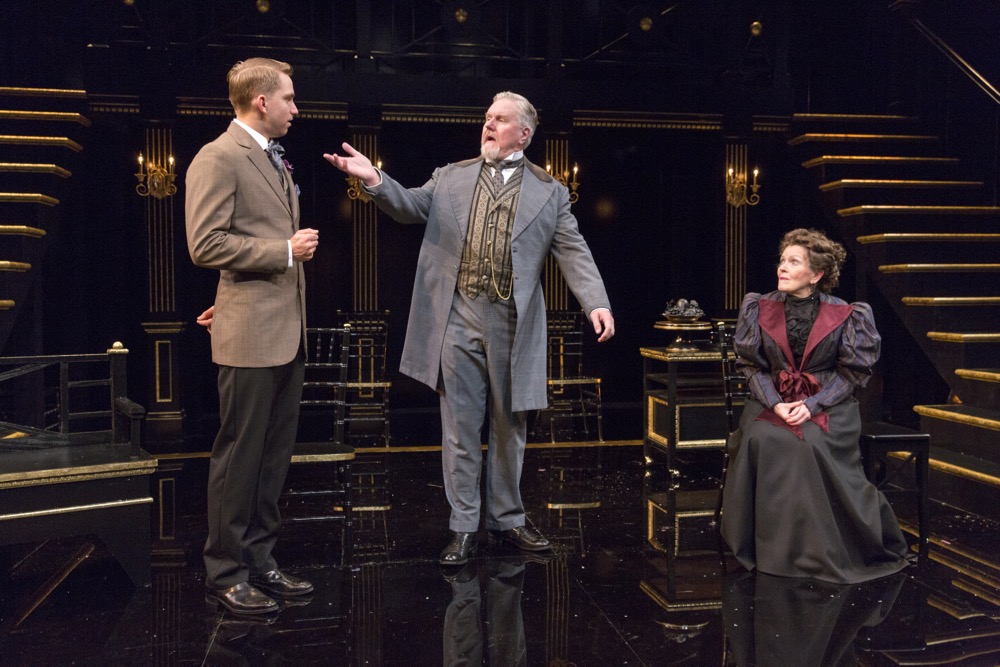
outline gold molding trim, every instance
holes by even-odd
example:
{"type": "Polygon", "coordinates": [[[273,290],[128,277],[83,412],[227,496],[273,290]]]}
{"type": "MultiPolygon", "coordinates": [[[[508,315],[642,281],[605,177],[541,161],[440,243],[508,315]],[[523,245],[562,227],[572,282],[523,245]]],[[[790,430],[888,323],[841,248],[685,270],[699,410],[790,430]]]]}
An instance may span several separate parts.
{"type": "Polygon", "coordinates": [[[926,334],[928,339],[941,342],[956,343],[993,343],[1000,342],[1000,333],[968,333],[930,331],[926,334]]]}
{"type": "Polygon", "coordinates": [[[551,503],[553,502],[546,503],[546,508],[551,509],[563,510],[568,509],[595,509],[600,508],[602,504],[601,501],[591,501],[589,502],[565,503],[551,503]]]}
{"type": "Polygon", "coordinates": [[[789,140],[787,145],[796,146],[813,142],[842,142],[846,143],[875,141],[882,142],[928,142],[937,141],[938,137],[927,135],[889,134],[847,133],[805,133],[789,140]]]}
{"type": "MultiPolygon", "coordinates": [[[[951,580],[951,585],[973,596],[989,602],[996,606],[1000,607],[1000,597],[986,587],[976,585],[970,582],[959,579],[951,580]]],[[[988,585],[994,589],[1000,587],[995,579],[988,585]]]]}
{"type": "Polygon", "coordinates": [[[37,238],[45,237],[46,233],[44,230],[24,225],[0,225],[0,235],[19,235],[37,238]]]}
{"type": "Polygon", "coordinates": [[[660,361],[668,362],[673,361],[721,361],[721,356],[719,352],[715,351],[698,351],[676,352],[667,352],[665,348],[648,348],[644,347],[639,349],[641,356],[660,361]]]}
{"type": "Polygon", "coordinates": [[[8,310],[14,307],[16,304],[14,300],[9,300],[3,299],[5,300],[0,300],[0,310],[8,310]]]}
{"type": "MultiPolygon", "coordinates": [[[[647,594],[653,601],[667,611],[699,609],[722,609],[722,604],[721,599],[717,601],[685,602],[677,603],[671,602],[663,596],[650,584],[645,581],[640,581],[640,590],[647,594]]],[[[662,551],[667,551],[660,546],[662,551]]]]}
{"type": "Polygon", "coordinates": [[[91,126],[90,120],[81,114],[76,112],[30,111],[32,110],[0,110],[0,120],[18,120],[41,121],[70,122],[76,123],[87,128],[91,126]]]}
{"type": "Polygon", "coordinates": [[[183,322],[142,322],[141,326],[147,334],[175,334],[182,333],[187,325],[183,322]]]}
{"type": "Polygon", "coordinates": [[[55,206],[59,204],[59,200],[53,197],[39,193],[0,193],[0,202],[15,203],[36,203],[51,206],[55,206]]]}
{"type": "Polygon", "coordinates": [[[879,234],[859,236],[856,240],[862,244],[890,242],[942,242],[946,241],[957,242],[985,242],[1000,241],[1000,234],[994,233],[885,233],[879,234]]]}
{"type": "Polygon", "coordinates": [[[34,511],[6,514],[0,514],[0,521],[27,519],[37,518],[47,516],[97,510],[109,509],[154,503],[151,496],[141,498],[95,503],[84,505],[60,507],[34,511]]]}
{"type": "Polygon", "coordinates": [[[1000,420],[989,419],[960,413],[931,406],[926,406],[918,405],[913,407],[913,410],[920,415],[944,421],[947,421],[984,429],[1000,431],[1000,420]]]}
{"type": "Polygon", "coordinates": [[[1000,382],[1000,372],[993,372],[980,370],[964,369],[956,369],[955,374],[960,377],[967,379],[988,382],[1000,382]]]}
{"type": "Polygon", "coordinates": [[[861,121],[884,121],[888,122],[897,121],[906,121],[915,122],[919,120],[919,117],[890,114],[858,114],[848,113],[844,114],[830,113],[793,113],[792,118],[796,121],[827,121],[838,120],[861,121]]]}
{"type": "Polygon", "coordinates": [[[105,464],[72,468],[30,471],[0,474],[0,489],[48,485],[120,477],[152,474],[157,469],[157,461],[152,459],[121,463],[105,464]]]}
{"type": "Polygon", "coordinates": [[[905,156],[870,156],[848,155],[824,155],[804,161],[801,165],[806,168],[810,168],[828,164],[865,164],[880,163],[903,164],[957,164],[961,161],[957,158],[937,157],[905,156]]]}
{"type": "Polygon", "coordinates": [[[320,454],[307,454],[293,455],[291,459],[291,463],[305,463],[332,462],[354,460],[356,456],[354,452],[348,453],[320,454]]]}
{"type": "Polygon", "coordinates": [[[634,129],[677,129],[701,131],[721,131],[723,118],[721,114],[687,114],[675,113],[596,110],[575,110],[573,114],[573,127],[634,129]]]}
{"type": "Polygon", "coordinates": [[[25,272],[31,269],[31,265],[27,263],[12,261],[0,261],[0,271],[25,272]]]}
{"type": "Polygon", "coordinates": [[[484,109],[477,107],[443,106],[437,105],[408,105],[388,104],[382,106],[381,117],[382,122],[407,122],[430,123],[459,124],[472,124],[477,125],[483,123],[484,109]]]}

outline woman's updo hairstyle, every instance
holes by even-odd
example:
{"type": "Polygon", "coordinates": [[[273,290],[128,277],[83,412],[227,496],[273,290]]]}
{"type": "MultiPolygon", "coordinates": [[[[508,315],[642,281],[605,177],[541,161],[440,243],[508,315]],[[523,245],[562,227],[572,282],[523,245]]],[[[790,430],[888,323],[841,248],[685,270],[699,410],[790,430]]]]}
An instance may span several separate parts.
{"type": "Polygon", "coordinates": [[[779,246],[779,256],[790,246],[799,246],[808,249],[810,267],[812,271],[818,273],[822,271],[823,275],[817,284],[817,290],[828,293],[838,285],[841,268],[846,258],[846,251],[842,245],[828,238],[824,233],[814,229],[799,228],[790,231],[785,234],[779,246]]]}

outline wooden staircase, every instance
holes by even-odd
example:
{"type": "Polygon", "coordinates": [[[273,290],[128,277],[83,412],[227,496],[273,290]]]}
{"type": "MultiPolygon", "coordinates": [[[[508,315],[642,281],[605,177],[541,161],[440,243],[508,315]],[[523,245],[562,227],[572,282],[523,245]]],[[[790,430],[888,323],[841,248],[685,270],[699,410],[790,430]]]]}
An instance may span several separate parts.
{"type": "Polygon", "coordinates": [[[55,230],[63,213],[59,206],[69,180],[74,155],[82,150],[81,142],[90,122],[84,114],[87,107],[86,92],[78,90],[0,87],[0,351],[5,350],[15,323],[22,308],[31,298],[41,278],[41,267],[47,247],[47,236],[55,230]]]}
{"type": "MultiPolygon", "coordinates": [[[[994,521],[1000,519],[1000,258],[1000,208],[988,200],[981,180],[969,176],[958,158],[943,154],[937,137],[920,131],[917,119],[906,116],[795,114],[789,144],[799,160],[831,225],[835,227],[865,277],[868,289],[877,290],[926,358],[913,360],[912,364],[930,364],[951,391],[938,405],[914,405],[922,430],[932,434],[929,491],[931,499],[994,521]]],[[[893,317],[885,312],[879,321],[893,317]]]]}

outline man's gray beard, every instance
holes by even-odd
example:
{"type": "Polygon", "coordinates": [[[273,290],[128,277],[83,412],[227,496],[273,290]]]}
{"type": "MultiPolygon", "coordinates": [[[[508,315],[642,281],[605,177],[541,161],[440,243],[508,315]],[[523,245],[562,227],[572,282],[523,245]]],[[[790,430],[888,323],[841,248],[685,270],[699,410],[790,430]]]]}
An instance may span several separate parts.
{"type": "Polygon", "coordinates": [[[485,160],[496,162],[498,159],[500,150],[499,147],[488,148],[484,145],[481,145],[481,155],[485,160]]]}

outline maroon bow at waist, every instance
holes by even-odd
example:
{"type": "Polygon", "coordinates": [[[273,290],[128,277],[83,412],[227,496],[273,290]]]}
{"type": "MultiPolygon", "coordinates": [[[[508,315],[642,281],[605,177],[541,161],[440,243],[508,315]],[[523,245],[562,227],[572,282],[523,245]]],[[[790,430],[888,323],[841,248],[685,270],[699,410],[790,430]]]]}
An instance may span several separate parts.
{"type": "Polygon", "coordinates": [[[778,391],[785,402],[792,402],[806,399],[819,391],[821,386],[815,377],[811,374],[797,370],[792,371],[781,370],[778,375],[778,391]]]}
{"type": "MultiPolygon", "coordinates": [[[[812,374],[796,370],[792,371],[781,370],[778,375],[777,388],[784,402],[793,402],[803,400],[815,394],[820,390],[821,386],[817,379],[812,374]]],[[[771,410],[766,408],[757,416],[756,420],[765,421],[786,429],[795,434],[799,439],[803,439],[802,426],[793,426],[788,424],[771,410]]],[[[829,432],[829,414],[822,412],[811,417],[810,421],[814,422],[825,432],[829,432]]]]}

